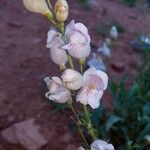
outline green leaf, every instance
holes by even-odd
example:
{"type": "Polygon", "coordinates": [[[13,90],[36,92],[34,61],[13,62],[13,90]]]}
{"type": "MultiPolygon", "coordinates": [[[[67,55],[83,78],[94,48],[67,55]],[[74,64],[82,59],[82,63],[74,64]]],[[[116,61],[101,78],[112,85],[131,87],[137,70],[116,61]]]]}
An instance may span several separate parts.
{"type": "Polygon", "coordinates": [[[144,115],[150,115],[150,103],[148,103],[144,105],[143,110],[144,115]]]}
{"type": "Polygon", "coordinates": [[[109,87],[110,85],[110,89],[114,97],[115,97],[116,94],[118,90],[118,86],[117,83],[116,83],[113,81],[111,81],[109,87]]]}
{"type": "Polygon", "coordinates": [[[107,121],[106,126],[106,131],[109,131],[112,127],[113,125],[123,120],[119,117],[114,115],[111,115],[107,121]]]}
{"type": "Polygon", "coordinates": [[[150,123],[148,124],[147,124],[143,130],[142,129],[142,133],[141,131],[138,137],[137,140],[138,141],[144,140],[143,139],[143,137],[147,136],[145,135],[150,135],[150,123]]]}
{"type": "Polygon", "coordinates": [[[104,109],[102,104],[98,109],[95,109],[93,110],[91,115],[92,123],[98,127],[103,114],[104,109]]]}

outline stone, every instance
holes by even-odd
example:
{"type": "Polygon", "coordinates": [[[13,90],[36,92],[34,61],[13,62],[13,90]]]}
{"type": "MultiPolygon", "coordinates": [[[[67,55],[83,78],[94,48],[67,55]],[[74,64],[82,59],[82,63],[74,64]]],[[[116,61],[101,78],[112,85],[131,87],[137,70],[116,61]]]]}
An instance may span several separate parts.
{"type": "Polygon", "coordinates": [[[10,127],[6,129],[1,132],[2,137],[12,144],[19,144],[23,146],[28,150],[38,150],[43,146],[47,144],[48,142],[42,135],[39,131],[39,126],[34,124],[35,119],[28,119],[28,120],[18,123],[17,123],[10,127]]]}

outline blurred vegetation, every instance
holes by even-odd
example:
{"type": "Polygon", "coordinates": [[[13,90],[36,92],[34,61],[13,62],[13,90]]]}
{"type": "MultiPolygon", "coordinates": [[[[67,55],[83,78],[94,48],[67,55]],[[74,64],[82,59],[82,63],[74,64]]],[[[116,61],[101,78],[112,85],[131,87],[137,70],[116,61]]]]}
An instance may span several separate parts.
{"type": "Polygon", "coordinates": [[[101,36],[104,37],[109,37],[109,33],[112,26],[115,26],[116,27],[118,32],[120,33],[125,32],[125,28],[118,22],[116,20],[112,21],[112,22],[108,24],[109,23],[103,23],[97,24],[95,28],[94,29],[94,30],[96,34],[101,36]]]}
{"type": "Polygon", "coordinates": [[[127,4],[127,5],[131,7],[135,6],[135,5],[138,0],[122,0],[123,2],[127,4]]]}
{"type": "Polygon", "coordinates": [[[83,7],[84,8],[88,10],[91,8],[90,4],[90,0],[79,0],[80,3],[83,7]]]}
{"type": "Polygon", "coordinates": [[[100,108],[93,111],[92,116],[93,125],[98,129],[98,135],[100,138],[109,139],[112,144],[116,146],[116,150],[149,150],[150,148],[150,60],[150,47],[148,48],[144,46],[143,49],[141,56],[141,63],[139,66],[138,71],[138,75],[136,79],[130,87],[128,90],[125,85],[127,80],[127,77],[123,77],[121,81],[119,82],[111,81],[110,86],[110,90],[112,94],[113,98],[114,108],[113,112],[106,112],[102,106],[100,106],[100,108]]]}

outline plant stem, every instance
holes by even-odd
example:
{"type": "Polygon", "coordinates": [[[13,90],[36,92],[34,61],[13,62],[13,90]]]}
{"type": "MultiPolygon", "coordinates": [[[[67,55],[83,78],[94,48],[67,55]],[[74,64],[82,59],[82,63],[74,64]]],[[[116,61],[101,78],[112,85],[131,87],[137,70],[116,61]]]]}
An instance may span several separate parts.
{"type": "Polygon", "coordinates": [[[83,105],[84,112],[86,121],[87,123],[86,127],[93,140],[96,140],[97,138],[94,131],[91,121],[90,115],[86,105],[83,105]]]}
{"type": "Polygon", "coordinates": [[[84,142],[85,146],[87,149],[88,150],[90,149],[88,148],[90,148],[88,143],[85,138],[82,130],[80,127],[80,117],[79,119],[78,115],[72,105],[72,100],[68,102],[69,106],[73,113],[76,118],[77,121],[73,120],[77,126],[78,128],[79,133],[81,137],[84,142]]]}
{"type": "Polygon", "coordinates": [[[74,70],[74,67],[72,59],[70,55],[68,53],[68,59],[70,67],[74,70]]]}
{"type": "Polygon", "coordinates": [[[82,75],[83,73],[83,66],[84,65],[80,64],[80,69],[82,75]]]}
{"type": "Polygon", "coordinates": [[[80,69],[81,74],[83,74],[83,67],[85,63],[85,59],[79,59],[80,69]]]}

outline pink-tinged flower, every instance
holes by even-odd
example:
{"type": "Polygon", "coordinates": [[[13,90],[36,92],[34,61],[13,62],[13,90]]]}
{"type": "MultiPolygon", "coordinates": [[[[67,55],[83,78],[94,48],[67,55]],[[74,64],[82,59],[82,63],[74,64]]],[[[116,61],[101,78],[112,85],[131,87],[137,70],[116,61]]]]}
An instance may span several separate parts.
{"type": "Polygon", "coordinates": [[[60,47],[63,45],[64,45],[64,40],[63,42],[62,35],[58,32],[57,32],[54,30],[50,30],[48,33],[47,43],[46,47],[50,49],[50,54],[52,61],[58,65],[62,66],[66,66],[65,65],[68,60],[67,54],[65,50],[60,47]]]}
{"type": "Polygon", "coordinates": [[[54,101],[58,103],[67,103],[65,102],[69,101],[71,94],[69,90],[63,86],[61,79],[58,77],[52,77],[51,79],[48,77],[47,76],[44,80],[47,85],[47,87],[49,91],[45,94],[46,98],[48,98],[50,100],[54,101]]]}
{"type": "Polygon", "coordinates": [[[91,145],[91,150],[114,150],[114,146],[112,144],[108,144],[107,142],[101,140],[98,140],[94,141],[91,145]]]}
{"type": "Polygon", "coordinates": [[[90,42],[90,36],[89,36],[87,28],[81,23],[75,23],[73,19],[66,27],[65,33],[66,37],[67,35],[68,43],[61,48],[68,50],[68,52],[71,56],[76,58],[78,59],[82,59],[88,57],[91,51],[90,42]]]}
{"type": "Polygon", "coordinates": [[[77,90],[81,88],[83,84],[83,79],[82,75],[78,72],[74,70],[70,69],[66,69],[63,73],[61,77],[64,85],[65,87],[71,90],[77,90]]]}
{"type": "Polygon", "coordinates": [[[100,104],[100,100],[103,94],[103,91],[106,90],[108,83],[108,77],[106,73],[100,70],[97,70],[97,69],[93,67],[91,68],[86,71],[85,72],[83,76],[84,83],[82,88],[80,90],[77,95],[76,100],[85,105],[89,104],[93,109],[94,109],[98,108],[100,104]]]}

